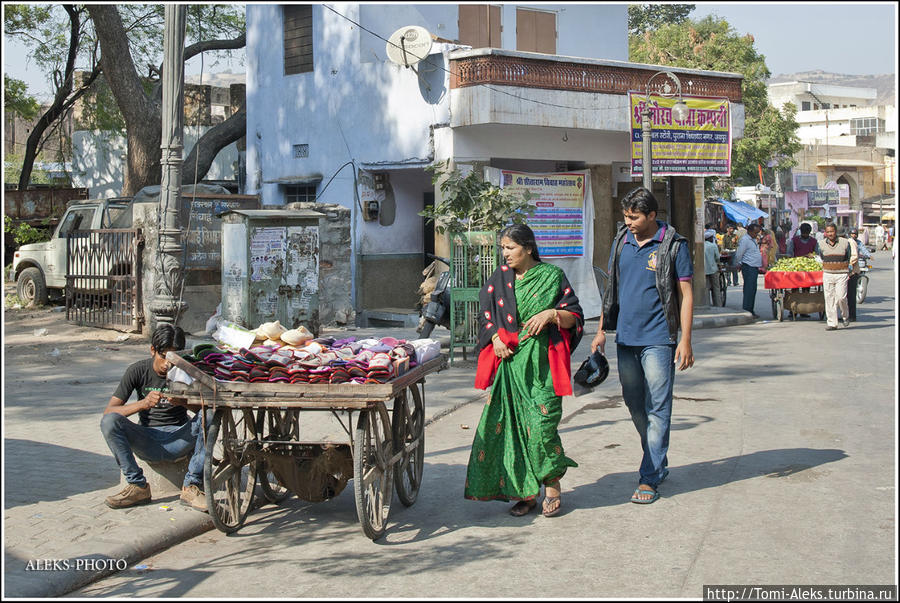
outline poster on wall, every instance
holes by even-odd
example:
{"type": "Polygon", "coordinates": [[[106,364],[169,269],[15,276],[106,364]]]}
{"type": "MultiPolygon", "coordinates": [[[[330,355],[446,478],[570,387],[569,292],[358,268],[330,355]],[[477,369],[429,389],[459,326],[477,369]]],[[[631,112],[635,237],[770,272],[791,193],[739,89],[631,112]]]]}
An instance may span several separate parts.
{"type": "Polygon", "coordinates": [[[501,188],[522,193],[527,190],[536,209],[527,222],[535,234],[539,253],[542,258],[565,257],[582,257],[585,251],[585,215],[584,208],[586,175],[580,172],[568,173],[529,173],[503,170],[501,174],[501,188]]]}
{"type": "Polygon", "coordinates": [[[276,277],[281,278],[280,271],[284,264],[286,248],[286,231],[284,227],[262,227],[252,229],[250,243],[251,281],[255,282],[272,279],[276,277]],[[279,274],[275,275],[277,270],[279,274]]]}
{"type": "MultiPolygon", "coordinates": [[[[651,97],[649,103],[651,115],[652,165],[652,176],[731,176],[731,136],[730,105],[727,99],[691,96],[686,96],[682,97],[688,108],[688,115],[685,121],[677,121],[671,111],[678,99],[661,97],[651,97]]],[[[641,176],[643,167],[642,156],[642,113],[647,104],[646,93],[629,91],[631,132],[631,168],[633,176],[641,176]]]]}

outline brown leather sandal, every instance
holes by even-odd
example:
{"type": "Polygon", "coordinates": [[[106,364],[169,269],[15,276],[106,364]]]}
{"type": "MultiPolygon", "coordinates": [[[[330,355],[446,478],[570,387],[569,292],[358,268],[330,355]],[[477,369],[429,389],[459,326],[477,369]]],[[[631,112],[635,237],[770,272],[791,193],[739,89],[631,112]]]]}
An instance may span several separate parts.
{"type": "Polygon", "coordinates": [[[561,502],[561,497],[557,496],[555,497],[549,496],[545,496],[542,507],[542,513],[544,517],[552,517],[558,515],[561,511],[562,507],[561,502]],[[554,503],[557,503],[554,509],[548,510],[554,503]]]}
{"type": "Polygon", "coordinates": [[[537,505],[535,500],[524,500],[516,503],[509,511],[510,514],[517,517],[526,515],[532,511],[537,505]]]}

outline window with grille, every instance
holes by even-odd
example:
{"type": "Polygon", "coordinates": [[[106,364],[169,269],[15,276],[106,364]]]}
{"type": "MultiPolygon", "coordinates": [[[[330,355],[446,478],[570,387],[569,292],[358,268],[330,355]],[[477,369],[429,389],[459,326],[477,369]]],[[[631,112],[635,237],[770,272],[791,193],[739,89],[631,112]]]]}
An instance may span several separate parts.
{"type": "Polygon", "coordinates": [[[284,75],[291,75],[313,71],[313,52],[312,5],[288,5],[283,7],[284,31],[284,75]]]}
{"type": "Polygon", "coordinates": [[[316,199],[316,186],[307,184],[292,184],[288,185],[285,185],[285,203],[302,202],[314,202],[316,199]]]}
{"type": "Polygon", "coordinates": [[[851,119],[851,135],[862,136],[872,136],[878,133],[883,133],[885,130],[885,120],[872,117],[873,118],[861,118],[851,119]]]}
{"type": "Polygon", "coordinates": [[[801,101],[801,111],[807,111],[811,110],[811,102],[807,101],[801,101]]]}

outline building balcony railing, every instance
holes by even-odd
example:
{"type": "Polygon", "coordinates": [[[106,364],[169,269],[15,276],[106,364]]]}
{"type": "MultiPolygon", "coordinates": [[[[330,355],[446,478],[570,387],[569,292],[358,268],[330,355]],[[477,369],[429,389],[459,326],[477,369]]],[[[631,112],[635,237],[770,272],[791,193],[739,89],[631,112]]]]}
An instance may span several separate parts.
{"type": "Polygon", "coordinates": [[[683,95],[726,98],[735,103],[742,103],[741,78],[733,74],[718,76],[699,73],[693,70],[628,63],[618,64],[614,62],[589,59],[577,63],[569,57],[539,58],[535,56],[523,56],[530,53],[503,51],[495,49],[457,52],[450,60],[450,89],[487,84],[609,94],[626,94],[630,91],[645,91],[647,83],[651,76],[664,68],[676,74],[681,82],[683,95]]]}

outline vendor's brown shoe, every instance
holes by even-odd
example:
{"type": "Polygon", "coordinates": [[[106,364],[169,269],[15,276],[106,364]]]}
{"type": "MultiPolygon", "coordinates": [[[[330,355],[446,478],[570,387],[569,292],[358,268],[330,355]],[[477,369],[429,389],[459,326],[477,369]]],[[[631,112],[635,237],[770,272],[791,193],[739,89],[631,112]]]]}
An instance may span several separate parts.
{"type": "Polygon", "coordinates": [[[151,502],[151,493],[149,485],[140,486],[129,483],[122,491],[105,499],[105,503],[112,509],[126,508],[151,502]]]}
{"type": "Polygon", "coordinates": [[[180,497],[181,503],[203,512],[207,512],[208,511],[205,493],[196,485],[191,485],[183,488],[180,497]]]}

